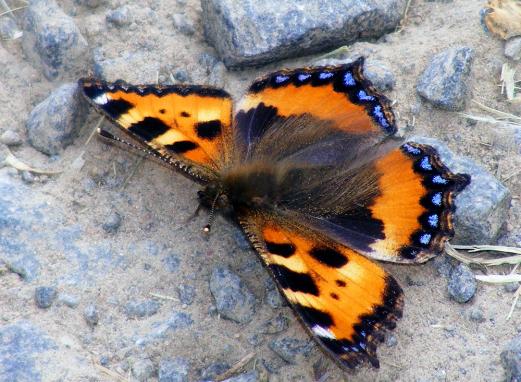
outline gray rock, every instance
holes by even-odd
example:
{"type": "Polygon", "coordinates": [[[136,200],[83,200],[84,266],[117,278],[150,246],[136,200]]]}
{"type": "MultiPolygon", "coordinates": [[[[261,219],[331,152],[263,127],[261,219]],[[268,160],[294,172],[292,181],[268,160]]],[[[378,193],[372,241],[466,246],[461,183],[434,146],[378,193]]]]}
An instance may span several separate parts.
{"type": "Polygon", "coordinates": [[[378,90],[383,91],[391,90],[394,88],[396,81],[394,74],[382,63],[378,61],[372,60],[367,60],[364,66],[364,74],[367,79],[371,81],[378,90]]]}
{"type": "Polygon", "coordinates": [[[150,359],[137,359],[133,361],[131,368],[132,374],[139,382],[145,382],[152,378],[155,372],[155,368],[154,365],[150,359]]]}
{"type": "Polygon", "coordinates": [[[78,87],[76,83],[69,83],[61,86],[55,90],[42,102],[35,107],[31,112],[27,121],[26,125],[28,140],[33,147],[42,152],[49,155],[56,155],[67,146],[71,144],[82,126],[86,115],[86,102],[80,97],[78,87]]]}
{"type": "Polygon", "coordinates": [[[294,364],[296,360],[297,355],[301,354],[305,355],[305,356],[309,354],[312,348],[312,343],[309,341],[305,341],[292,338],[285,338],[276,339],[272,341],[267,346],[274,352],[282,359],[287,362],[294,364]]]}
{"type": "Polygon", "coordinates": [[[396,338],[393,334],[388,333],[386,336],[385,341],[386,346],[389,347],[394,347],[396,346],[398,342],[396,338]]]}
{"type": "Polygon", "coordinates": [[[279,291],[274,282],[270,277],[266,282],[265,287],[266,292],[265,301],[271,308],[276,309],[286,305],[286,302],[279,291]]]}
{"type": "Polygon", "coordinates": [[[183,69],[179,69],[178,71],[177,69],[173,75],[175,79],[176,80],[181,83],[187,83],[191,82],[191,78],[187,71],[183,69]]]}
{"type": "Polygon", "coordinates": [[[74,309],[78,306],[80,301],[78,297],[73,295],[64,293],[60,293],[58,297],[58,301],[69,307],[74,309]]]}
{"type": "Polygon", "coordinates": [[[210,279],[210,290],[215,300],[217,310],[223,317],[239,323],[246,323],[252,320],[255,310],[255,298],[247,287],[238,276],[225,267],[218,267],[213,270],[210,279]]]}
{"type": "Polygon", "coordinates": [[[340,2],[331,2],[320,0],[300,0],[297,7],[295,2],[256,1],[250,0],[238,2],[234,0],[201,0],[202,17],[206,38],[216,49],[227,67],[234,68],[250,65],[259,65],[287,58],[331,50],[337,47],[354,42],[358,38],[374,38],[395,29],[402,17],[406,4],[406,0],[389,0],[365,2],[354,0],[347,0],[340,2]]]}
{"type": "Polygon", "coordinates": [[[37,306],[42,309],[46,309],[50,307],[56,299],[57,295],[57,290],[53,287],[49,287],[43,286],[35,288],[35,301],[37,306]]]}
{"type": "Polygon", "coordinates": [[[187,360],[180,357],[172,359],[163,359],[160,361],[158,374],[159,378],[159,382],[188,382],[189,364],[187,360]]]}
{"type": "Polygon", "coordinates": [[[112,234],[116,233],[121,225],[122,219],[121,215],[117,212],[116,211],[112,211],[106,218],[105,222],[102,223],[102,227],[105,232],[112,234]]]}
{"type": "Polygon", "coordinates": [[[279,333],[286,330],[289,325],[289,321],[287,317],[280,312],[278,315],[271,319],[263,323],[260,327],[260,332],[264,334],[274,334],[279,333]]]}
{"type": "Polygon", "coordinates": [[[57,349],[56,344],[44,333],[38,328],[31,323],[26,321],[20,321],[13,324],[0,326],[0,379],[3,381],[18,381],[22,382],[37,381],[41,380],[40,370],[45,371],[45,367],[37,365],[38,356],[45,352],[57,349]]]}
{"type": "Polygon", "coordinates": [[[504,287],[503,287],[505,291],[511,293],[515,293],[519,287],[520,286],[518,282],[512,282],[504,285],[504,287]]]}
{"type": "Polygon", "coordinates": [[[30,61],[40,67],[47,79],[52,80],[67,78],[77,78],[79,71],[83,69],[88,59],[88,46],[87,42],[80,32],[73,19],[64,13],[60,7],[52,0],[31,0],[25,14],[24,19],[22,45],[24,52],[30,61]]]}
{"type": "Polygon", "coordinates": [[[417,84],[417,91],[419,95],[437,107],[446,110],[459,111],[464,109],[469,90],[469,80],[474,53],[472,49],[467,47],[457,47],[448,49],[434,56],[430,61],[427,67],[420,77],[417,84]]]}
{"type": "Polygon", "coordinates": [[[177,288],[177,294],[179,299],[182,304],[190,305],[193,303],[195,296],[196,292],[194,287],[190,285],[184,284],[179,284],[177,288]]]}
{"type": "Polygon", "coordinates": [[[224,362],[216,362],[207,367],[201,372],[201,376],[202,380],[207,381],[215,379],[215,378],[230,369],[230,365],[228,363],[224,362]]]}
{"type": "Polygon", "coordinates": [[[178,13],[177,13],[172,16],[173,23],[176,29],[183,34],[189,36],[193,35],[195,32],[195,28],[193,22],[188,19],[186,15],[178,13]]]}
{"type": "Polygon", "coordinates": [[[132,301],[128,302],[125,306],[125,313],[129,319],[136,318],[140,318],[149,317],[156,314],[159,310],[161,305],[156,300],[149,299],[140,302],[136,301],[132,301]]]}
{"type": "Polygon", "coordinates": [[[208,80],[208,84],[211,86],[219,88],[223,88],[225,85],[225,78],[227,70],[225,66],[222,62],[218,62],[212,69],[209,75],[208,80]]]}
{"type": "Polygon", "coordinates": [[[200,65],[205,69],[207,74],[209,74],[211,70],[219,61],[219,59],[212,54],[208,52],[205,52],[201,53],[198,60],[200,65]]]}
{"type": "Polygon", "coordinates": [[[183,312],[173,312],[173,313],[167,322],[168,328],[172,330],[183,329],[188,327],[192,325],[193,321],[190,314],[183,312]]]}
{"type": "Polygon", "coordinates": [[[179,268],[180,264],[180,260],[178,256],[172,254],[167,256],[162,260],[162,261],[166,268],[169,272],[176,272],[179,268]]]}
{"type": "Polygon", "coordinates": [[[37,177],[30,171],[22,171],[21,174],[21,178],[24,183],[29,184],[33,184],[37,179],[37,177]]]}
{"type": "Polygon", "coordinates": [[[100,317],[97,308],[94,304],[89,304],[84,310],[83,314],[84,318],[89,326],[92,327],[98,325],[100,317]]]}
{"type": "Polygon", "coordinates": [[[477,283],[474,274],[468,266],[464,264],[461,264],[454,268],[451,274],[448,285],[448,291],[451,298],[456,301],[460,303],[465,303],[469,301],[474,295],[477,287],[477,283]]]}
{"type": "Polygon", "coordinates": [[[505,370],[506,377],[503,381],[510,382],[521,382],[521,336],[517,336],[506,345],[500,356],[502,364],[505,370]]]}
{"type": "Polygon", "coordinates": [[[442,255],[438,255],[440,256],[436,256],[432,262],[434,266],[440,275],[446,277],[444,278],[449,278],[451,273],[453,269],[453,266],[448,256],[442,255]]]}
{"type": "Polygon", "coordinates": [[[472,307],[469,313],[469,319],[476,322],[481,323],[486,321],[483,310],[482,309],[478,307],[474,307],[473,309],[472,307]]]}
{"type": "Polygon", "coordinates": [[[260,378],[259,373],[255,370],[254,370],[223,380],[222,382],[256,382],[260,380],[260,378]]]}
{"type": "Polygon", "coordinates": [[[22,37],[23,33],[18,26],[16,22],[12,17],[8,16],[0,16],[0,40],[14,40],[22,37]]]}
{"type": "Polygon", "coordinates": [[[413,136],[409,140],[416,142],[430,145],[437,149],[443,162],[452,171],[458,173],[468,173],[471,177],[471,183],[457,197],[455,203],[456,207],[455,220],[455,235],[453,242],[461,244],[489,244],[496,241],[507,218],[511,200],[511,192],[503,184],[470,158],[455,155],[438,139],[413,136]]]}
{"type": "Polygon", "coordinates": [[[505,44],[504,50],[504,54],[506,57],[511,59],[517,61],[521,60],[521,36],[516,36],[518,37],[513,37],[507,40],[505,44]]]}
{"type": "Polygon", "coordinates": [[[24,142],[23,141],[20,135],[16,132],[12,130],[5,130],[0,136],[0,143],[4,144],[8,146],[15,146],[20,145],[24,142]]]}
{"type": "Polygon", "coordinates": [[[132,24],[133,19],[129,10],[128,6],[124,6],[122,7],[108,11],[106,15],[106,20],[111,24],[117,27],[122,27],[132,24]]]}

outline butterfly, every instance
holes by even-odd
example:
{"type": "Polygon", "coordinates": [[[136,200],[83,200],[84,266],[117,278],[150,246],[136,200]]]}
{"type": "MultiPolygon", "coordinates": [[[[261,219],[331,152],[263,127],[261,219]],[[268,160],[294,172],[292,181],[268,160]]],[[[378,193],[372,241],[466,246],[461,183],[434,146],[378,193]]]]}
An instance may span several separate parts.
{"type": "Polygon", "coordinates": [[[379,366],[376,349],[386,330],[394,328],[403,310],[403,292],[396,280],[372,259],[405,264],[422,263],[441,252],[446,241],[453,236],[454,196],[471,182],[469,175],[452,173],[441,161],[435,149],[429,146],[395,139],[396,121],[389,100],[378,92],[363,74],[363,57],[349,64],[277,71],[254,81],[234,109],[233,100],[225,90],[195,85],[131,85],[121,81],[111,83],[89,78],[80,80],[79,85],[90,103],[124,131],[157,156],[201,185],[198,195],[201,205],[229,216],[240,225],[291,307],[321,348],[343,367],[352,368],[366,361],[375,367],[379,366]]]}

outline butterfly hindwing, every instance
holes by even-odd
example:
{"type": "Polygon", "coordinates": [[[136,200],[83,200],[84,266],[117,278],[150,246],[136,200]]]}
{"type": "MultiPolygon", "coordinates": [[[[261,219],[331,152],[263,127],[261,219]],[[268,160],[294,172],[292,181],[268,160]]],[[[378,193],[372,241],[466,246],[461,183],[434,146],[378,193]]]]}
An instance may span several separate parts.
{"type": "Polygon", "coordinates": [[[232,102],[231,97],[223,90],[207,87],[191,85],[147,85],[135,86],[119,81],[112,83],[90,79],[81,79],[79,84],[88,100],[99,110],[125,131],[163,156],[180,159],[190,166],[199,166],[208,173],[208,170],[217,171],[224,162],[228,161],[231,150],[231,124],[232,102]]]}
{"type": "Polygon", "coordinates": [[[272,216],[266,216],[262,214],[252,214],[238,218],[242,226],[276,281],[281,291],[301,320],[317,341],[335,360],[344,366],[353,367],[365,360],[378,367],[376,352],[377,342],[382,340],[382,328],[394,328],[396,320],[401,317],[403,302],[402,291],[396,281],[378,265],[344,246],[338,244],[319,234],[272,216]]]}
{"type": "Polygon", "coordinates": [[[274,125],[296,116],[308,115],[317,120],[327,121],[340,132],[356,136],[366,136],[367,143],[373,142],[378,138],[393,135],[396,131],[395,119],[388,99],[378,93],[369,81],[363,76],[363,57],[350,64],[331,67],[304,68],[275,72],[255,81],[239,103],[235,119],[236,129],[242,141],[247,145],[253,144],[258,140],[274,125]]]}

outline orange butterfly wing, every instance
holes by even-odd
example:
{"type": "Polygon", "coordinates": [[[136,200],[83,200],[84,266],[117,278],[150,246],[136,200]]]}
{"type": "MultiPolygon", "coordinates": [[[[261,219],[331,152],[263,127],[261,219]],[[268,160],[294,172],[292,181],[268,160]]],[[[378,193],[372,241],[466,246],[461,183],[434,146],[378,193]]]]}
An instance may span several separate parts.
{"type": "Polygon", "coordinates": [[[79,84],[88,100],[115,123],[135,138],[144,143],[164,157],[182,159],[184,166],[195,166],[200,168],[200,172],[207,173],[215,172],[230,158],[232,137],[231,128],[232,101],[230,96],[222,90],[208,87],[176,85],[171,86],[153,85],[133,86],[120,81],[113,83],[90,79],[81,79],[79,84]]]}
{"type": "Polygon", "coordinates": [[[382,328],[395,328],[395,322],[402,314],[403,298],[401,289],[394,279],[379,266],[349,248],[334,242],[318,233],[296,226],[289,222],[261,214],[252,214],[247,217],[240,218],[241,225],[273,276],[282,292],[294,310],[317,341],[333,358],[344,366],[353,367],[366,359],[375,367],[379,366],[376,351],[377,342],[383,340],[382,328]]]}

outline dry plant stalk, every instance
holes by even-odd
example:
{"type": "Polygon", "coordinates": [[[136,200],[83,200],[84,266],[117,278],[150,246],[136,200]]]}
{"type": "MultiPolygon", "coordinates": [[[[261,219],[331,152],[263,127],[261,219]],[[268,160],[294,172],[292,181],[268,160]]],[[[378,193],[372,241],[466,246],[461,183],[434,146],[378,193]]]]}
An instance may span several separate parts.
{"type": "Polygon", "coordinates": [[[515,81],[514,76],[515,78],[516,69],[511,67],[509,63],[504,63],[502,67],[501,75],[500,80],[501,80],[502,94],[505,94],[509,102],[515,98],[515,81]]]}

